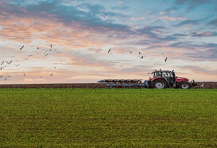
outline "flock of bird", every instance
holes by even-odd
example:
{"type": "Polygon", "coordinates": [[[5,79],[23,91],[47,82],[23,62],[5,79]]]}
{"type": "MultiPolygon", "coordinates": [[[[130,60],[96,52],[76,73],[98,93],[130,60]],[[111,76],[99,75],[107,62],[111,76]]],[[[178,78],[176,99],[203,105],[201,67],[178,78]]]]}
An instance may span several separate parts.
{"type": "MultiPolygon", "coordinates": [[[[95,51],[97,52],[95,53],[99,53],[102,49],[99,49],[95,51]]],[[[167,57],[166,56],[164,61],[166,62],[167,61],[167,57]]],[[[139,58],[143,59],[144,56],[143,55],[139,58]]],[[[111,47],[108,51],[109,54],[111,50],[111,47]]],[[[130,51],[130,55],[131,54],[134,52],[130,51]]],[[[138,52],[139,55],[141,55],[141,52],[138,52]]],[[[161,54],[165,56],[165,54],[161,53],[161,54]]]]}
{"type": "MultiPolygon", "coordinates": [[[[7,61],[3,60],[0,64],[0,70],[2,70],[6,68],[7,67],[9,67],[13,62],[16,67],[20,66],[20,63],[16,63],[18,64],[14,63],[14,62],[13,60],[7,61]]],[[[51,53],[52,51],[58,53],[56,54],[63,53],[56,50],[58,49],[53,49],[53,45],[51,43],[50,45],[50,49],[45,51],[44,54],[45,57],[49,55],[51,55],[51,53]]],[[[3,77],[4,81],[5,81],[12,76],[8,75],[0,75],[0,79],[2,79],[3,77]]],[[[34,55],[27,55],[29,56],[22,59],[25,60],[30,60],[28,59],[34,55]]],[[[19,49],[20,51],[24,49],[25,46],[24,45],[19,49]]],[[[24,71],[22,74],[22,76],[26,76],[27,75],[24,71]]],[[[49,76],[53,76],[53,73],[52,73],[50,74],[49,75],[49,76]]],[[[55,66],[52,68],[56,69],[57,67],[55,66]]],[[[37,47],[37,50],[39,50],[39,47],[37,47]]],[[[43,77],[41,76],[40,78],[42,79],[43,77]]],[[[10,56],[13,57],[15,56],[10,56]]]]}
{"type": "MultiPolygon", "coordinates": [[[[58,49],[53,49],[53,45],[51,43],[50,45],[50,49],[44,52],[44,55],[45,57],[52,54],[50,52],[54,51],[54,52],[58,53],[56,54],[63,53],[56,50],[58,49]]],[[[4,61],[4,59],[1,63],[0,71],[1,70],[2,70],[13,62],[12,60],[8,61],[4,61]],[[5,62],[8,65],[4,65],[5,62]]],[[[9,75],[5,76],[1,75],[0,78],[0,79],[3,78],[4,78],[4,82],[5,81],[12,76],[9,75]]],[[[28,59],[34,55],[27,55],[29,56],[22,59],[25,60],[30,60],[28,59]]],[[[164,56],[165,56],[165,60],[163,61],[167,62],[168,58],[167,57],[164,53],[160,53],[164,56]]],[[[140,57],[142,60],[144,56],[140,54],[142,53],[140,52],[137,53],[142,56],[140,56],[140,57]]],[[[97,52],[95,53],[98,53],[103,49],[99,49],[95,51],[97,52]]],[[[22,50],[24,49],[24,45],[19,49],[22,50]]],[[[15,64],[16,68],[17,67],[21,64],[17,63],[19,64],[15,64]]],[[[110,53],[112,49],[110,48],[108,51],[108,53],[110,53]]],[[[105,18],[105,15],[100,15],[104,18],[105,18]]],[[[23,76],[26,76],[26,73],[23,73],[23,76]]],[[[53,73],[51,73],[50,76],[53,76],[53,73]]],[[[37,47],[37,50],[39,50],[39,47],[37,47]]],[[[190,48],[194,50],[194,48],[192,47],[190,48]]],[[[132,51],[129,53],[132,54],[132,51]]],[[[54,67],[55,69],[57,68],[55,67],[54,67]]],[[[42,78],[44,77],[39,77],[42,78]]],[[[74,41],[73,43],[75,43],[74,41]]]]}

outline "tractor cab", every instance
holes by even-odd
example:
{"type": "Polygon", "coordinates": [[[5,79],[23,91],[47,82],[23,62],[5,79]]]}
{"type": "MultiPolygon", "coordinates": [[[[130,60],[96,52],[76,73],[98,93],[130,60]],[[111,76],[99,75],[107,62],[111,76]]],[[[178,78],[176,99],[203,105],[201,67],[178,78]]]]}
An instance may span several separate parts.
{"type": "MultiPolygon", "coordinates": [[[[167,82],[172,83],[173,77],[172,73],[170,73],[172,72],[168,70],[160,71],[162,70],[158,71],[154,71],[153,74],[153,78],[163,77],[163,78],[167,80],[167,82]]],[[[175,72],[174,75],[175,77],[175,72]]]]}

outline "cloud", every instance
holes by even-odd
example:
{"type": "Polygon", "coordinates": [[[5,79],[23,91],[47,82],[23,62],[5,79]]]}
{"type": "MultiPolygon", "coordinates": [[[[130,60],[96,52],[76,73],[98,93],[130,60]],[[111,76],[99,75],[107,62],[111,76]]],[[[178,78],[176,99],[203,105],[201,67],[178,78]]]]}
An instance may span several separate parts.
{"type": "Polygon", "coordinates": [[[211,3],[209,4],[214,3],[216,3],[216,0],[176,0],[174,3],[174,4],[179,5],[185,5],[183,4],[188,5],[188,8],[186,9],[190,10],[196,7],[196,6],[203,5],[207,3],[211,3]]]}
{"type": "Polygon", "coordinates": [[[162,15],[164,16],[160,17],[160,19],[173,21],[180,20],[186,20],[188,18],[178,17],[172,17],[168,15],[162,15]]]}
{"type": "Polygon", "coordinates": [[[200,23],[202,21],[200,20],[187,20],[183,21],[179,23],[176,25],[173,26],[179,27],[185,25],[196,25],[200,23]]]}
{"type": "Polygon", "coordinates": [[[137,21],[140,20],[144,20],[146,18],[144,17],[131,17],[131,20],[137,21]]]}
{"type": "Polygon", "coordinates": [[[203,32],[199,31],[197,32],[191,32],[190,35],[192,37],[206,37],[217,36],[217,32],[213,32],[207,31],[209,32],[203,32]]]}
{"type": "Polygon", "coordinates": [[[217,19],[215,19],[207,23],[209,25],[217,26],[217,19]]]}

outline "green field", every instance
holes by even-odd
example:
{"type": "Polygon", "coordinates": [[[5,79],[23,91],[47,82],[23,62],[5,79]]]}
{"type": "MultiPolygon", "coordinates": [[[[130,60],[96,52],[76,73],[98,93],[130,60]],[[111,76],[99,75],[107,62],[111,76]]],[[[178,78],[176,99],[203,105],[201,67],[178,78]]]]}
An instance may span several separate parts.
{"type": "Polygon", "coordinates": [[[166,89],[162,90],[152,89],[0,89],[0,147],[217,147],[217,90],[195,89],[186,90],[176,89],[166,89]]]}

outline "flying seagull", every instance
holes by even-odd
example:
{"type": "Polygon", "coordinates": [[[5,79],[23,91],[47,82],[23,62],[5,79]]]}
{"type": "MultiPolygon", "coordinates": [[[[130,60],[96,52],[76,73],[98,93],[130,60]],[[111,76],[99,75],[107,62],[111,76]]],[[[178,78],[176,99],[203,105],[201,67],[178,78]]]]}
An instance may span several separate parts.
{"type": "Polygon", "coordinates": [[[52,74],[49,75],[52,76],[53,76],[53,72],[52,74]]]}
{"type": "Polygon", "coordinates": [[[21,64],[16,64],[14,65],[19,66],[21,64]]]}
{"type": "Polygon", "coordinates": [[[166,56],[165,63],[167,61],[167,57],[166,56]]]}
{"type": "Polygon", "coordinates": [[[105,18],[105,15],[101,15],[101,16],[105,18]]]}
{"type": "Polygon", "coordinates": [[[131,54],[133,53],[131,52],[130,52],[131,54]]]}
{"type": "Polygon", "coordinates": [[[140,58],[143,59],[143,56],[140,58]]]}
{"type": "Polygon", "coordinates": [[[37,51],[39,48],[40,47],[37,47],[37,51]]]}
{"type": "Polygon", "coordinates": [[[21,51],[24,47],[24,44],[20,49],[21,51]]]}
{"type": "Polygon", "coordinates": [[[201,87],[204,87],[204,83],[202,83],[201,87]]]}
{"type": "Polygon", "coordinates": [[[57,68],[55,67],[54,67],[55,69],[57,68]]]}
{"type": "Polygon", "coordinates": [[[141,54],[141,52],[138,53],[141,54]]]}
{"type": "Polygon", "coordinates": [[[5,62],[3,61],[2,61],[1,65],[5,62]]]}
{"type": "Polygon", "coordinates": [[[111,50],[111,47],[108,52],[108,54],[111,50]]]}
{"type": "Polygon", "coordinates": [[[26,73],[22,73],[25,75],[22,76],[26,76],[26,73]]]}
{"type": "Polygon", "coordinates": [[[52,48],[52,44],[50,44],[51,49],[52,48]]]}
{"type": "Polygon", "coordinates": [[[32,55],[27,56],[30,57],[34,55],[32,55]]]}

